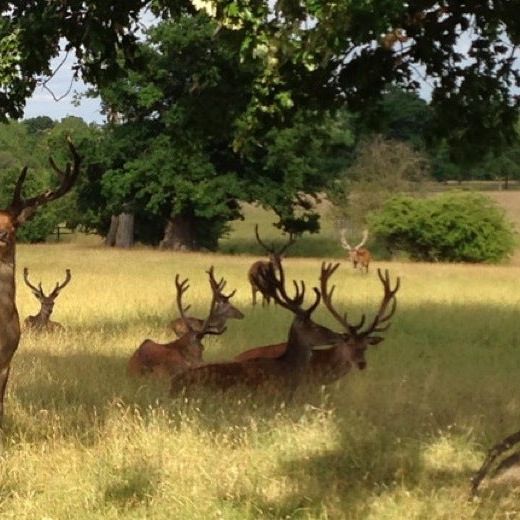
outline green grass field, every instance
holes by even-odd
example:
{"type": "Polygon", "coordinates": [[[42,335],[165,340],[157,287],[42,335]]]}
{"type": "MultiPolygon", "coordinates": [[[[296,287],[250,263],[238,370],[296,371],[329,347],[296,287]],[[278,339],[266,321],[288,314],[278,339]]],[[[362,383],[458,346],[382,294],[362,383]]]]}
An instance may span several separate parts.
{"type": "MultiPolygon", "coordinates": [[[[54,318],[68,328],[62,336],[24,335],[15,359],[10,382],[0,468],[0,518],[24,519],[115,518],[187,519],[310,518],[333,519],[513,518],[520,515],[519,492],[504,490],[484,493],[478,501],[467,502],[470,475],[478,468],[489,445],[520,427],[520,267],[410,264],[377,264],[402,277],[397,312],[384,342],[368,354],[368,368],[324,389],[302,390],[290,404],[253,394],[203,394],[192,400],[168,398],[168,381],[133,381],[126,377],[126,360],[145,337],[168,341],[167,323],[174,313],[174,274],[178,272],[192,281],[186,300],[193,304],[193,315],[203,315],[209,303],[209,288],[204,271],[212,264],[238,291],[235,301],[246,314],[244,321],[232,321],[225,335],[207,341],[206,359],[224,359],[249,347],[284,339],[291,318],[285,310],[251,308],[246,272],[254,257],[164,253],[150,250],[119,251],[79,244],[22,246],[18,250],[18,302],[22,318],[37,310],[37,303],[21,280],[22,267],[29,266],[33,279],[41,278],[47,287],[62,278],[68,266],[74,277],[57,301],[54,318]]],[[[352,318],[376,308],[382,291],[374,271],[367,276],[355,273],[345,261],[336,276],[338,305],[350,310],[352,318]]],[[[287,259],[287,275],[315,284],[319,273],[319,259],[287,259]]],[[[317,321],[334,326],[325,312],[319,310],[317,321]]]]}

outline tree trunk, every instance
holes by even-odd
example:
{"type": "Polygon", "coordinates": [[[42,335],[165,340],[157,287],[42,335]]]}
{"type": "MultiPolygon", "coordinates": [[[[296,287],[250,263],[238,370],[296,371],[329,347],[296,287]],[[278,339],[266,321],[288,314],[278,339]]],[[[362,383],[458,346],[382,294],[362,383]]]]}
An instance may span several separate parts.
{"type": "Polygon", "coordinates": [[[116,236],[119,224],[119,216],[115,215],[112,215],[111,218],[110,228],[109,228],[105,241],[105,245],[109,247],[114,247],[116,242],[116,236]]]}
{"type": "Polygon", "coordinates": [[[131,213],[121,213],[118,217],[118,223],[115,241],[115,246],[123,248],[129,248],[133,246],[134,242],[134,215],[131,213]]]}
{"type": "Polygon", "coordinates": [[[196,248],[195,231],[195,222],[192,217],[184,215],[176,215],[169,219],[166,225],[163,239],[160,243],[160,249],[169,249],[178,251],[187,250],[193,250],[196,248]]]}

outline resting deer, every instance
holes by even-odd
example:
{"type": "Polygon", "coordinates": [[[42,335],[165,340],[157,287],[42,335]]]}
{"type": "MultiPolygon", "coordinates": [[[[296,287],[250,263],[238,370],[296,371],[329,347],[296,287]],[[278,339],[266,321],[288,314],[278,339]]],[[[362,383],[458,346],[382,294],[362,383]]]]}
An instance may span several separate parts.
{"type": "Polygon", "coordinates": [[[24,321],[25,328],[37,331],[44,331],[53,332],[62,331],[65,329],[60,323],[49,320],[53,311],[55,300],[58,296],[63,288],[68,285],[71,279],[70,269],[66,269],[66,276],[63,283],[57,283],[53,291],[47,295],[43,292],[41,281],[37,287],[31,284],[28,278],[28,268],[24,268],[24,280],[26,284],[31,290],[34,296],[37,298],[41,305],[39,313],[34,316],[28,316],[24,321]]]}
{"type": "MultiPolygon", "coordinates": [[[[219,330],[224,328],[225,324],[228,319],[244,319],[244,314],[229,302],[236,292],[236,289],[226,296],[223,291],[227,282],[222,278],[218,283],[214,277],[213,266],[208,272],[211,287],[216,299],[215,309],[210,327],[219,330]]],[[[201,330],[204,324],[204,320],[192,317],[187,317],[184,319],[181,317],[174,320],[171,325],[177,337],[183,336],[188,330],[186,323],[195,331],[201,330]]]]}
{"type": "Polygon", "coordinates": [[[269,265],[266,270],[255,274],[254,279],[280,306],[295,314],[289,332],[286,349],[277,358],[261,358],[223,363],[208,364],[193,368],[171,379],[171,395],[175,395],[181,390],[196,386],[210,386],[223,390],[238,385],[243,385],[254,388],[271,384],[276,390],[285,387],[292,391],[302,382],[306,375],[311,355],[311,346],[316,345],[329,345],[343,340],[342,336],[312,321],[310,317],[320,303],[320,291],[314,287],[315,299],[311,306],[306,309],[302,307],[305,294],[305,282],[295,283],[295,296],[288,297],[285,287],[284,273],[282,267],[276,272],[273,265],[269,265]]]}
{"type": "Polygon", "coordinates": [[[15,254],[16,232],[17,228],[34,215],[38,207],[61,197],[71,190],[79,174],[81,159],[69,138],[68,144],[73,160],[73,164],[67,163],[65,170],[59,169],[52,158],[49,159],[51,166],[58,175],[60,182],[56,189],[49,189],[38,195],[23,199],[22,192],[23,185],[27,175],[28,168],[24,167],[16,183],[11,204],[5,209],[0,211],[0,421],[3,416],[3,408],[4,396],[9,374],[11,360],[18,346],[20,335],[20,323],[15,301],[15,254]]]}
{"type": "Polygon", "coordinates": [[[372,259],[371,254],[367,248],[363,247],[366,242],[368,238],[368,230],[364,230],[362,240],[359,244],[352,248],[349,244],[346,239],[346,231],[344,228],[341,232],[341,243],[342,247],[348,251],[350,259],[352,262],[354,269],[359,267],[362,272],[363,268],[368,273],[370,263],[372,259]]]}
{"type": "Polygon", "coordinates": [[[248,272],[248,277],[252,290],[252,302],[253,306],[256,305],[256,293],[259,292],[262,294],[262,306],[270,304],[270,297],[258,285],[264,279],[260,276],[262,272],[266,272],[269,270],[269,266],[273,266],[275,270],[280,268],[281,260],[282,256],[285,252],[295,241],[294,235],[290,234],[288,242],[277,251],[275,250],[274,245],[268,247],[260,238],[258,231],[258,225],[255,225],[255,235],[258,242],[267,253],[269,257],[269,261],[261,260],[257,261],[252,264],[248,272]]]}
{"type": "MultiPolygon", "coordinates": [[[[395,296],[400,286],[400,280],[398,277],[394,288],[390,288],[390,282],[388,270],[384,276],[379,269],[377,274],[383,285],[384,295],[377,313],[370,325],[362,331],[366,319],[364,314],[359,324],[353,325],[348,322],[346,314],[342,317],[334,308],[332,302],[333,288],[328,290],[328,281],[340,265],[323,263],[321,268],[320,285],[322,299],[327,309],[342,326],[344,330],[341,340],[325,350],[313,350],[309,368],[312,379],[321,384],[333,382],[345,375],[355,366],[362,370],[366,367],[365,353],[368,347],[380,343],[384,339],[376,334],[386,331],[389,326],[388,322],[396,310],[396,300],[395,296]]],[[[254,348],[241,353],[234,360],[241,361],[251,360],[257,358],[274,358],[280,356],[286,349],[286,343],[277,344],[254,348]]],[[[320,345],[312,345],[316,347],[320,345]]]]}
{"type": "MultiPolygon", "coordinates": [[[[160,375],[171,375],[202,363],[203,346],[201,342],[205,335],[218,335],[224,332],[225,328],[218,329],[213,325],[215,318],[215,312],[218,296],[218,286],[213,285],[210,274],[210,283],[212,290],[212,298],[208,316],[199,329],[192,328],[186,313],[190,306],[183,307],[182,298],[189,288],[188,279],[180,280],[177,274],[175,278],[177,294],[177,306],[181,317],[184,321],[187,332],[181,337],[167,344],[160,344],[148,339],[141,344],[130,358],[128,366],[128,375],[145,375],[149,374],[160,375]]],[[[209,272],[213,272],[212,267],[209,272]]]]}

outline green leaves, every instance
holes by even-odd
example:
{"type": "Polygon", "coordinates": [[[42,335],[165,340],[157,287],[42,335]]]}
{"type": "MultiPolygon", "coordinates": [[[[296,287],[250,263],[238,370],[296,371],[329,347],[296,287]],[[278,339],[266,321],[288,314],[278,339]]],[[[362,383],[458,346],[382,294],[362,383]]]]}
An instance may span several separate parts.
{"type": "Polygon", "coordinates": [[[504,214],[488,197],[474,193],[459,194],[448,193],[429,198],[417,199],[405,196],[396,197],[388,202],[381,211],[371,218],[371,226],[376,235],[383,240],[391,251],[400,250],[409,254],[412,259],[425,261],[498,262],[510,256],[514,252],[515,240],[512,224],[505,219],[504,214]]]}

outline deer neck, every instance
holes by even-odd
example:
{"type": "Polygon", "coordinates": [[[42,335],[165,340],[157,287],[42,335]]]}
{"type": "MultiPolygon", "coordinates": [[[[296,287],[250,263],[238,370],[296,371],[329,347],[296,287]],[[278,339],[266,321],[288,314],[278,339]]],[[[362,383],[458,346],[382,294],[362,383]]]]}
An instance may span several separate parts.
{"type": "Polygon", "coordinates": [[[35,316],[35,320],[37,320],[40,324],[45,325],[49,322],[53,309],[47,305],[43,303],[42,302],[41,307],[39,313],[35,316]]]}
{"type": "Polygon", "coordinates": [[[14,244],[8,247],[4,252],[0,253],[0,320],[5,320],[5,310],[15,308],[15,247],[14,244]]]}
{"type": "Polygon", "coordinates": [[[15,249],[14,244],[0,253],[0,368],[7,366],[18,345],[20,337],[20,331],[19,318],[15,301],[15,249]]]}
{"type": "Polygon", "coordinates": [[[293,322],[290,328],[286,351],[279,359],[290,364],[293,369],[304,368],[309,363],[311,356],[311,349],[306,337],[305,328],[303,321],[301,318],[296,317],[293,322]]]}

